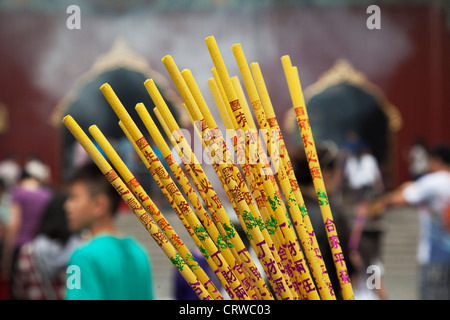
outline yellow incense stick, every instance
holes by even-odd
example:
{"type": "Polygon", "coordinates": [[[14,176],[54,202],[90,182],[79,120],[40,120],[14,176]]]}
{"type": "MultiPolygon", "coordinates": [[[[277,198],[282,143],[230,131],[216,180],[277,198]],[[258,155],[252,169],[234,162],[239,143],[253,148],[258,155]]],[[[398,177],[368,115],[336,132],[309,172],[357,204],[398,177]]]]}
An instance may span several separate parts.
{"type": "Polygon", "coordinates": [[[306,154],[315,189],[318,195],[320,207],[328,237],[329,242],[333,256],[334,262],[337,270],[341,288],[344,299],[354,299],[354,295],[349,276],[337,233],[328,199],[324,182],[318,159],[314,141],[304,100],[299,77],[296,67],[292,67],[289,56],[283,56],[282,61],[285,74],[291,96],[292,101],[297,117],[298,126],[301,133],[306,154]]]}
{"type": "Polygon", "coordinates": [[[213,78],[209,78],[207,82],[212,95],[220,114],[225,126],[225,128],[230,130],[230,132],[235,132],[234,129],[233,122],[232,124],[231,119],[229,116],[228,112],[226,112],[226,108],[218,87],[215,80],[213,78]]]}
{"type": "Polygon", "coordinates": [[[244,92],[238,77],[234,75],[231,79],[234,90],[235,89],[237,96],[238,94],[238,99],[240,103],[240,105],[245,115],[246,119],[249,123],[251,128],[257,128],[257,127],[253,119],[253,117],[250,111],[247,100],[245,96],[244,92]]]}
{"type": "Polygon", "coordinates": [[[230,79],[230,77],[226,68],[214,37],[210,36],[205,39],[206,44],[210,53],[210,55],[216,68],[218,73],[226,95],[229,103],[230,102],[238,100],[238,97],[230,79]]]}

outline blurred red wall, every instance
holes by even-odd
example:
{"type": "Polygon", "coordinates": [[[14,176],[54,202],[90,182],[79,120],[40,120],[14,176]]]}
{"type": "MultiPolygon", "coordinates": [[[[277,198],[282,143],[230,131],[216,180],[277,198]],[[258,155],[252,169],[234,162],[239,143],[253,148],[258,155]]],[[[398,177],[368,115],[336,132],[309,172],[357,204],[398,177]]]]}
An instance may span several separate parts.
{"type": "Polygon", "coordinates": [[[58,103],[72,87],[78,78],[90,68],[97,57],[108,51],[117,37],[121,34],[138,53],[146,57],[152,67],[167,76],[160,59],[166,54],[173,54],[175,60],[182,63],[181,68],[189,68],[204,81],[213,63],[207,58],[207,50],[202,39],[209,35],[214,35],[221,49],[230,51],[224,56],[226,63],[232,63],[231,43],[241,42],[250,62],[258,60],[264,74],[271,75],[266,80],[272,100],[276,102],[276,113],[280,118],[291,105],[279,58],[288,53],[294,65],[298,65],[304,88],[313,83],[340,58],[346,58],[371,81],[382,89],[388,98],[400,111],[404,124],[395,137],[395,181],[399,183],[409,178],[405,154],[417,135],[423,136],[429,145],[442,141],[450,141],[450,127],[447,122],[450,117],[450,31],[448,14],[432,5],[401,6],[382,6],[381,30],[368,30],[365,26],[367,15],[364,7],[297,7],[255,11],[251,13],[229,12],[214,14],[208,11],[141,13],[122,20],[117,16],[82,12],[81,30],[68,30],[65,24],[68,16],[65,12],[55,13],[4,10],[0,12],[0,101],[7,109],[6,130],[0,133],[0,159],[14,151],[22,163],[29,154],[37,154],[51,166],[55,185],[61,182],[61,156],[60,131],[66,128],[51,126],[49,119],[58,103]],[[147,25],[161,27],[157,30],[140,30],[147,25]],[[379,53],[384,53],[389,63],[384,64],[379,53]],[[404,49],[399,46],[399,39],[404,42],[404,49]],[[138,33],[142,36],[136,39],[132,36],[138,33]],[[399,55],[397,60],[393,58],[394,53],[399,55]]]}

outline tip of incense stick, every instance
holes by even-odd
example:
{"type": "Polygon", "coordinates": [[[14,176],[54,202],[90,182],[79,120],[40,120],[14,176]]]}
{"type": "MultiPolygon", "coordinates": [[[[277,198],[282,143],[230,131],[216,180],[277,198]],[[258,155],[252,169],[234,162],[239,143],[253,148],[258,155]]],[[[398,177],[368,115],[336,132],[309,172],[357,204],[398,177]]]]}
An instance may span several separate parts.
{"type": "Polygon", "coordinates": [[[104,83],[100,88],[100,90],[102,90],[107,89],[112,87],[107,83],[104,83]]]}
{"type": "Polygon", "coordinates": [[[291,63],[290,58],[290,56],[288,55],[284,55],[281,57],[281,61],[284,62],[291,64],[289,63],[291,63]]]}
{"type": "Polygon", "coordinates": [[[65,124],[69,121],[73,120],[73,117],[70,115],[66,115],[64,118],[63,116],[62,123],[65,124]]]}
{"type": "Polygon", "coordinates": [[[167,55],[162,58],[162,62],[164,63],[169,60],[172,60],[172,57],[169,55],[167,55]]]}
{"type": "Polygon", "coordinates": [[[135,107],[135,110],[142,109],[146,107],[144,105],[141,101],[140,103],[137,103],[135,107]]]}
{"type": "Polygon", "coordinates": [[[233,50],[237,49],[241,47],[241,44],[239,43],[234,44],[232,46],[232,50],[233,50]]]}

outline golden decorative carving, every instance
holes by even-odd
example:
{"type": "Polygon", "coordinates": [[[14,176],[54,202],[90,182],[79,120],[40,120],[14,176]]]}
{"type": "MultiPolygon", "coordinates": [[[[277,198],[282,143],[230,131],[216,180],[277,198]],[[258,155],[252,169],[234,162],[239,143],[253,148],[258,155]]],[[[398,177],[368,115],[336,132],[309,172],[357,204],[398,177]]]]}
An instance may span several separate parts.
{"type": "MultiPolygon", "coordinates": [[[[378,104],[387,117],[389,129],[392,133],[397,132],[402,128],[402,118],[398,109],[390,102],[388,100],[380,88],[374,84],[370,82],[364,74],[358,71],[345,59],[338,59],[335,63],[329,70],[322,74],[316,82],[303,90],[306,105],[313,96],[321,93],[328,88],[339,84],[346,83],[359,88],[375,98],[378,102],[378,104]]],[[[296,124],[291,121],[295,116],[294,111],[292,108],[286,113],[285,120],[285,124],[288,131],[292,132],[296,124]]]]}

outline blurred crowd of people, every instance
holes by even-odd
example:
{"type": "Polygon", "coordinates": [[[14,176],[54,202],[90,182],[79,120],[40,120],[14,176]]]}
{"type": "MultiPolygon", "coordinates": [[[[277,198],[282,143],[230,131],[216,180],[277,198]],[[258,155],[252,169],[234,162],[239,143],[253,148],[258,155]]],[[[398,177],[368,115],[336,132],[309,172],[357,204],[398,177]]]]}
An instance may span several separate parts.
{"type": "MultiPolygon", "coordinates": [[[[0,163],[0,299],[109,299],[120,298],[153,299],[151,272],[150,258],[140,244],[120,232],[114,222],[120,198],[98,169],[91,162],[80,166],[63,191],[50,188],[51,177],[49,168],[36,157],[30,158],[22,168],[11,155],[0,163]],[[84,274],[83,290],[68,290],[67,265],[83,266],[83,270],[93,271],[84,274]],[[113,283],[105,282],[97,269],[116,279],[123,279],[122,275],[127,273],[127,281],[113,283]],[[126,292],[129,296],[115,296],[114,292],[126,292]]],[[[355,293],[355,299],[389,299],[383,280],[382,244],[383,228],[382,219],[388,208],[400,205],[408,205],[417,207],[421,229],[418,251],[418,261],[420,268],[420,287],[418,291],[420,299],[450,299],[450,147],[442,144],[428,151],[422,142],[412,147],[409,156],[412,182],[405,183],[395,190],[386,190],[378,163],[367,144],[357,139],[353,139],[340,150],[333,142],[318,142],[316,147],[335,222],[355,293]],[[367,285],[370,274],[367,267],[377,265],[381,271],[380,285],[373,289],[367,285]]],[[[338,297],[340,291],[333,260],[304,149],[297,149],[291,153],[292,165],[300,186],[333,286],[338,297]]],[[[189,288],[182,294],[185,283],[179,279],[176,286],[178,299],[196,299],[189,288]]]]}
{"type": "MultiPolygon", "coordinates": [[[[420,229],[417,259],[420,271],[418,277],[419,286],[417,295],[419,299],[450,299],[450,145],[441,143],[430,149],[426,148],[422,140],[417,140],[407,154],[411,179],[392,191],[385,187],[384,178],[377,161],[367,144],[353,135],[340,151],[333,142],[319,142],[316,146],[333,214],[351,279],[356,299],[389,299],[383,278],[384,272],[382,257],[384,227],[383,216],[394,211],[388,209],[399,206],[407,206],[415,208],[412,212],[418,212],[420,229]],[[374,280],[370,266],[375,266],[379,275],[377,286],[367,285],[374,280]]],[[[319,243],[328,244],[313,184],[308,171],[307,158],[302,149],[297,151],[292,159],[294,167],[319,243]]],[[[334,270],[333,261],[329,247],[325,246],[321,249],[328,270],[334,270]]],[[[332,286],[336,287],[336,278],[332,286]]]]}
{"type": "Polygon", "coordinates": [[[0,277],[2,298],[32,299],[60,298],[65,284],[63,269],[68,257],[57,257],[64,249],[69,237],[62,210],[63,200],[62,195],[55,193],[49,185],[51,181],[51,175],[49,167],[36,156],[30,157],[22,167],[17,161],[13,154],[0,162],[0,193],[1,197],[0,226],[0,239],[1,243],[0,260],[0,277]],[[37,281],[47,285],[49,290],[39,290],[36,286],[37,281]],[[38,273],[38,269],[44,271],[38,273]]]}
{"type": "Polygon", "coordinates": [[[23,167],[18,164],[14,157],[10,156],[0,162],[0,299],[43,300],[82,299],[154,299],[150,260],[145,249],[132,237],[121,233],[114,223],[121,199],[115,189],[110,185],[96,165],[89,161],[76,167],[66,186],[59,188],[51,187],[50,168],[36,157],[31,158],[23,167]],[[70,274],[68,266],[75,266],[74,271],[83,269],[83,276],[70,274]],[[126,280],[122,274],[127,274],[126,280]]]}
{"type": "MultiPolygon", "coordinates": [[[[383,186],[381,173],[376,160],[365,143],[353,137],[344,148],[339,149],[337,145],[330,141],[324,141],[316,144],[317,153],[333,216],[342,249],[356,299],[387,299],[384,285],[374,290],[367,288],[366,281],[369,276],[366,271],[368,266],[373,265],[382,266],[380,247],[380,241],[382,230],[378,227],[374,233],[375,224],[380,224],[370,217],[368,210],[368,203],[383,193],[383,186]]],[[[338,280],[320,207],[317,200],[317,194],[309,171],[307,158],[303,150],[297,150],[291,159],[305,202],[320,248],[322,256],[325,262],[337,298],[341,298],[338,280]]]]}

